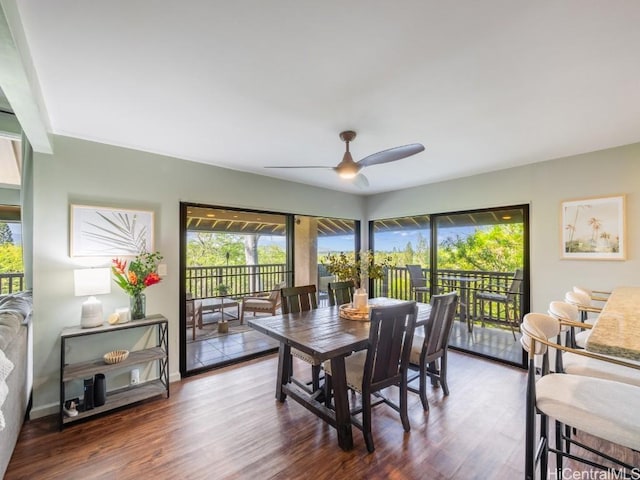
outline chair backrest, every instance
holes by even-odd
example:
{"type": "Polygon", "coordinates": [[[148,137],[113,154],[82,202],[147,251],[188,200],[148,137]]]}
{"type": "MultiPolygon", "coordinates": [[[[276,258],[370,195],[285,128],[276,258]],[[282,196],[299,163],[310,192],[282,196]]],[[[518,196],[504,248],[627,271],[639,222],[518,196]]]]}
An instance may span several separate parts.
{"type": "Polygon", "coordinates": [[[412,288],[421,287],[426,287],[426,279],[423,274],[421,265],[411,265],[407,264],[406,267],[409,274],[410,280],[410,284],[412,288]]]}
{"type": "Polygon", "coordinates": [[[289,287],[281,289],[281,308],[283,314],[293,313],[297,313],[302,311],[306,311],[317,308],[317,304],[316,285],[307,285],[305,286],[289,287]]]}
{"type": "Polygon", "coordinates": [[[449,338],[453,323],[459,299],[457,292],[431,296],[431,310],[429,319],[424,326],[425,332],[423,345],[421,355],[428,359],[433,359],[441,357],[446,351],[448,347],[449,338]]]}
{"type": "Polygon", "coordinates": [[[329,302],[330,306],[341,305],[346,304],[352,302],[353,298],[354,290],[355,286],[353,280],[348,280],[348,281],[328,283],[328,294],[329,302]]]}
{"type": "Polygon", "coordinates": [[[267,298],[269,301],[276,305],[276,306],[280,304],[281,294],[281,289],[285,287],[286,285],[286,281],[283,281],[275,286],[273,290],[272,290],[267,298]]]}
{"type": "Polygon", "coordinates": [[[523,270],[521,269],[517,269],[514,275],[511,283],[507,292],[507,296],[511,301],[517,295],[521,294],[522,284],[524,279],[523,270]]]}
{"type": "Polygon", "coordinates": [[[407,371],[418,309],[416,302],[412,301],[399,304],[373,307],[370,312],[370,328],[368,349],[364,367],[362,394],[366,395],[392,385],[398,385],[407,371]]]}

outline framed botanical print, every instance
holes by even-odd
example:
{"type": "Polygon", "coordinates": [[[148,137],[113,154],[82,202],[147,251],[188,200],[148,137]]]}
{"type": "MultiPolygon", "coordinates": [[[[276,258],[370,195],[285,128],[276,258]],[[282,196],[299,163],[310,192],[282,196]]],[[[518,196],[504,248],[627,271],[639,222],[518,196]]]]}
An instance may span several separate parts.
{"type": "Polygon", "coordinates": [[[154,212],[150,211],[79,205],[71,205],[70,218],[70,256],[74,257],[85,256],[133,256],[143,251],[154,251],[154,212]]]}

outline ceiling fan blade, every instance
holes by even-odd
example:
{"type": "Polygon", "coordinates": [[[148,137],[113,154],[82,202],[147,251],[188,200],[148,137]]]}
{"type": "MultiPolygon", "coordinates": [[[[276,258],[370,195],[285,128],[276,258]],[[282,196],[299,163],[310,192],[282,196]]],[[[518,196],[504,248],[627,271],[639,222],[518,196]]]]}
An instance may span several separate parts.
{"type": "Polygon", "coordinates": [[[408,145],[396,147],[381,151],[368,156],[357,162],[357,164],[364,167],[374,165],[386,163],[402,159],[421,152],[426,148],[421,144],[417,143],[408,145]]]}
{"type": "Polygon", "coordinates": [[[283,169],[292,169],[297,168],[295,169],[306,168],[310,168],[308,169],[315,168],[328,169],[332,169],[335,167],[323,166],[264,166],[264,168],[283,169]]]}
{"type": "Polygon", "coordinates": [[[362,189],[368,187],[369,185],[368,179],[362,174],[358,174],[353,178],[352,183],[357,187],[362,189]]]}

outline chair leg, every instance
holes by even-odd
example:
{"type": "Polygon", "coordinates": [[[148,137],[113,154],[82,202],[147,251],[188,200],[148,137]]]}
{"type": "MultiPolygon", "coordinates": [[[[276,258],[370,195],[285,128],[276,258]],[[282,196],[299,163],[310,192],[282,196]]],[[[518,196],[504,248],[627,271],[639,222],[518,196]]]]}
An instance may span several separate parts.
{"type": "Polygon", "coordinates": [[[505,306],[507,321],[507,322],[510,326],[514,340],[515,341],[517,340],[515,332],[515,306],[510,307],[508,303],[506,303],[505,306]],[[513,320],[511,314],[511,313],[513,313],[513,320]]]}
{"type": "Polygon", "coordinates": [[[325,396],[324,402],[326,407],[330,407],[331,405],[332,386],[332,382],[331,375],[329,375],[325,372],[324,390],[325,396]]]}
{"type": "Polygon", "coordinates": [[[321,370],[321,366],[319,365],[312,365],[312,391],[315,392],[319,390],[320,386],[320,378],[319,380],[321,370]]]}
{"type": "Polygon", "coordinates": [[[366,446],[369,453],[371,453],[375,450],[371,429],[371,398],[370,394],[362,394],[362,428],[366,446]]]}
{"type": "Polygon", "coordinates": [[[428,411],[429,409],[429,404],[427,398],[426,392],[427,374],[427,369],[424,363],[420,365],[419,391],[420,398],[423,406],[423,410],[428,411]]]}
{"type": "Polygon", "coordinates": [[[445,396],[449,396],[449,390],[447,382],[447,353],[445,349],[445,352],[440,359],[440,370],[439,377],[442,388],[445,396]]]}
{"type": "Polygon", "coordinates": [[[543,450],[541,454],[540,461],[540,471],[541,479],[547,479],[548,466],[549,444],[549,419],[546,415],[542,414],[540,416],[540,435],[543,440],[543,450]]]}
{"type": "Polygon", "coordinates": [[[403,380],[400,385],[400,394],[399,405],[400,415],[403,427],[405,432],[410,432],[410,424],[407,409],[407,377],[405,372],[403,380]]]}

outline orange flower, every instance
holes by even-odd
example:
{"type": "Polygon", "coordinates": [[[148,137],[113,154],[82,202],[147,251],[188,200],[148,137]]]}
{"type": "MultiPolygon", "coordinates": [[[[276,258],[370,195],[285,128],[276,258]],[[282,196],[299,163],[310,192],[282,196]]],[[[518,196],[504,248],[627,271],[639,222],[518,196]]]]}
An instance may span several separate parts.
{"type": "Polygon", "coordinates": [[[123,261],[116,258],[117,259],[113,259],[114,268],[117,272],[121,274],[125,274],[126,262],[127,261],[123,261]]]}
{"type": "Polygon", "coordinates": [[[128,274],[128,279],[130,284],[133,285],[137,285],[138,281],[138,279],[136,273],[133,271],[129,270],[127,276],[128,274]]]}

